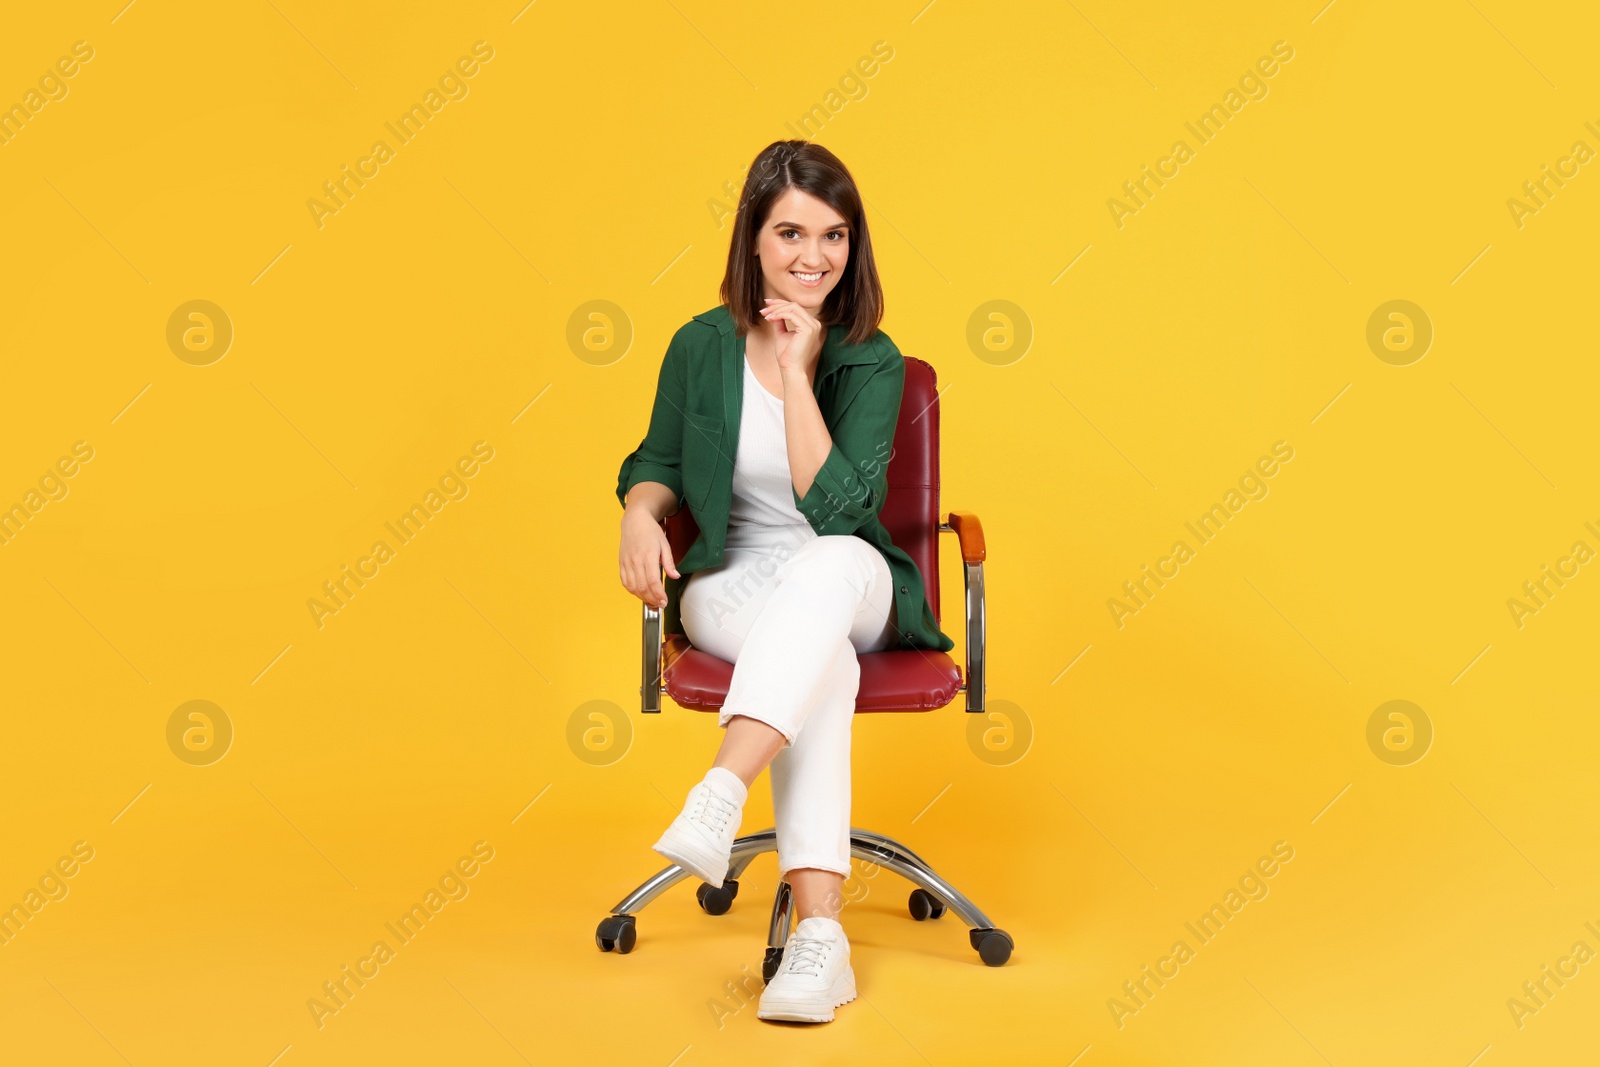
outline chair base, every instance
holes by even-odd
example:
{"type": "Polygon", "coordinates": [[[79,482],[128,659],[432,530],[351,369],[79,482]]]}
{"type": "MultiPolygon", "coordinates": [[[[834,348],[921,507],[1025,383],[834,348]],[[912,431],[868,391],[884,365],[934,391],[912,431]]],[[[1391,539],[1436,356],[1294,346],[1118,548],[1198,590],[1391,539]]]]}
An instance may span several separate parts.
{"type": "MultiPolygon", "coordinates": [[[[851,855],[897,873],[915,885],[909,905],[913,919],[940,918],[948,908],[969,927],[969,941],[985,964],[998,967],[1008,961],[1015,943],[1006,932],[995,927],[984,913],[906,846],[889,837],[852,827],[850,842],[851,855]]],[[[652,877],[619,902],[597,928],[596,941],[601,951],[631,952],[637,940],[637,911],[692,874],[674,863],[652,877]]],[[[712,915],[726,913],[738,891],[738,878],[758,854],[777,851],[776,832],[771,828],[737,838],[731,848],[728,874],[721,889],[702,882],[697,898],[702,908],[712,915]]],[[[780,879],[774,898],[763,970],[767,981],[776,973],[791,929],[792,891],[788,881],[780,879]]]]}

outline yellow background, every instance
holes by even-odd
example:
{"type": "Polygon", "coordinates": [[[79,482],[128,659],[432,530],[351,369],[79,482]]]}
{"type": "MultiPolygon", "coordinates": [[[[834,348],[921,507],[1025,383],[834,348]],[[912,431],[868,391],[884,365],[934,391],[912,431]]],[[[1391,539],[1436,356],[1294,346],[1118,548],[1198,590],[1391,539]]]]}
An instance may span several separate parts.
{"type": "MultiPolygon", "coordinates": [[[[694,0],[616,4],[108,3],[12,10],[0,39],[0,104],[19,100],[80,39],[95,55],[0,153],[4,223],[0,504],[16,503],[80,439],[95,455],[0,553],[5,649],[0,904],[20,900],[77,840],[95,855],[0,953],[0,1036],[6,1063],[137,1064],[561,1063],[1566,1064],[1595,1047],[1600,963],[1591,962],[1519,1029],[1506,1003],[1600,924],[1594,651],[1600,582],[1592,562],[1519,630],[1505,603],[1600,522],[1594,429],[1593,257],[1600,189],[1593,162],[1519,229],[1505,203],[1600,123],[1592,9],[1504,3],[1143,5],[828,2],[780,8],[694,0]],[[708,715],[637,713],[639,605],[616,581],[616,467],[642,437],[662,352],[676,327],[715,303],[728,237],[709,201],[730,196],[753,156],[827,96],[879,40],[894,53],[814,135],[847,162],[866,196],[896,344],[936,366],[943,391],[944,506],[978,513],[988,534],[990,691],[1032,746],[1003,766],[978,758],[961,707],[857,721],[854,823],[905,839],[1017,939],[1009,965],[982,967],[954,918],[913,924],[898,877],[859,871],[844,913],[862,996],[827,1027],[768,1026],[746,1005],[719,1021],[709,1004],[760,963],[775,866],[758,859],[728,916],[704,915],[686,883],[642,912],[632,955],[600,954],[593,924],[662,862],[649,848],[721,740],[708,715]],[[479,840],[495,850],[469,887],[319,1030],[306,1005],[479,840]],[[1121,629],[1106,604],[1281,439],[1295,457],[1121,629]],[[320,229],[306,204],[481,39],[494,59],[320,229]],[[306,605],[480,440],[495,452],[453,500],[320,630],[306,605]],[[1120,1028],[1107,1005],[1280,840],[1296,850],[1268,887],[1120,1028]],[[1436,333],[1421,361],[1393,367],[1366,346],[1368,317],[1394,298],[1423,307],[1436,333]],[[1436,734],[1421,761],[1394,767],[1367,746],[1368,717],[1394,698],[1421,706],[1436,734]],[[196,298],[221,306],[236,334],[223,359],[194,367],[167,347],[168,317],[196,298]],[[221,761],[192,767],[167,747],[168,719],[191,699],[221,706],[235,733],[221,761]],[[1184,130],[1280,40],[1295,52],[1210,145],[1184,130]],[[982,359],[966,341],[971,315],[991,299],[1013,302],[1032,327],[1030,349],[982,359]],[[1120,229],[1106,203],[1182,137],[1196,157],[1120,229]],[[597,699],[620,707],[618,759],[596,767],[567,746],[569,719],[597,699]],[[573,351],[568,320],[594,299],[621,307],[633,336],[625,351],[573,351]]],[[[961,642],[961,571],[945,538],[944,628],[961,642]]],[[[745,830],[771,825],[764,778],[746,810],[745,830]]]]}

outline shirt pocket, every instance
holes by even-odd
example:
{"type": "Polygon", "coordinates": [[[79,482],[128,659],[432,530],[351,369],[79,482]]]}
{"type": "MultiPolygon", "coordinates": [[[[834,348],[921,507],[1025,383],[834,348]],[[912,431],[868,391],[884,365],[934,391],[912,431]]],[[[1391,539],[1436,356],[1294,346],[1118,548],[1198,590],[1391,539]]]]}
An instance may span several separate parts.
{"type": "Polygon", "coordinates": [[[699,509],[704,505],[723,457],[723,420],[719,417],[707,416],[684,410],[682,473],[685,497],[692,508],[699,509]]]}

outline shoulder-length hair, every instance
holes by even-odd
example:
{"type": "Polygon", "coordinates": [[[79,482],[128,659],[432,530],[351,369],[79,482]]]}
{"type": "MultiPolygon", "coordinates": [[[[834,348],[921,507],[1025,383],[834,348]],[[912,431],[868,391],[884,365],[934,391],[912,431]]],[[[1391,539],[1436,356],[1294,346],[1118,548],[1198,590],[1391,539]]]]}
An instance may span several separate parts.
{"type": "Polygon", "coordinates": [[[827,204],[848,222],[850,249],[844,274],[825,299],[818,316],[823,325],[845,324],[848,328],[844,343],[858,344],[874,336],[883,315],[884,301],[860,193],[845,166],[829,149],[805,140],[775,141],[760,152],[749,169],[739,203],[719,298],[729,308],[739,337],[759,323],[758,309],[762,306],[763,280],[756,243],[778,197],[794,187],[827,204]]]}

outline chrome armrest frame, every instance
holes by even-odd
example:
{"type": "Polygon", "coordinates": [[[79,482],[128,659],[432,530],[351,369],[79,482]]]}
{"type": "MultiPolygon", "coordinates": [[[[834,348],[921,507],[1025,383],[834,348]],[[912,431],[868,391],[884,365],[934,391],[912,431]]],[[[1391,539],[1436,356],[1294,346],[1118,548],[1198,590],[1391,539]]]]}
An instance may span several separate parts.
{"type": "Polygon", "coordinates": [[[663,644],[661,609],[643,603],[642,670],[640,692],[642,713],[661,713],[661,694],[664,687],[661,681],[662,648],[663,644]]]}
{"type": "MultiPolygon", "coordinates": [[[[966,712],[976,714],[986,713],[986,604],[983,563],[968,563],[963,560],[967,657],[966,672],[966,712]]],[[[941,523],[938,528],[941,533],[955,531],[948,523],[941,523]]]]}

